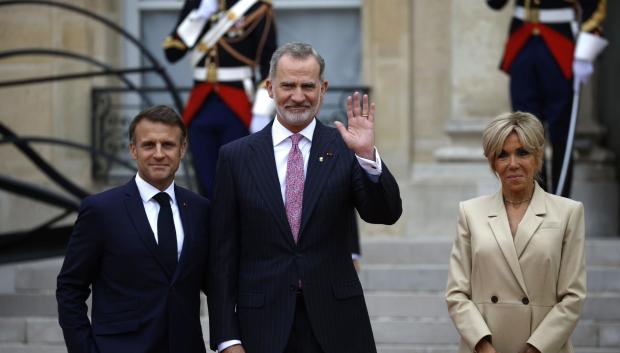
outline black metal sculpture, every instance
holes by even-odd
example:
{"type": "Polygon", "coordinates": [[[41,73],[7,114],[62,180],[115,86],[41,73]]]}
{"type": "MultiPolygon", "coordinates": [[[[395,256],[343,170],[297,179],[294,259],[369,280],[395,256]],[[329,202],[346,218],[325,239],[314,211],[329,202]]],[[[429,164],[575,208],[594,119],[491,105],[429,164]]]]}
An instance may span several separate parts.
{"type": "MultiPolygon", "coordinates": [[[[30,145],[35,143],[52,144],[87,151],[94,157],[102,158],[111,163],[125,167],[135,172],[134,166],[119,158],[92,146],[88,146],[65,140],[46,137],[22,137],[0,122],[0,145],[12,144],[42,172],[69,195],[46,189],[40,186],[0,174],[0,189],[30,199],[59,208],[62,212],[50,219],[27,230],[0,234],[0,263],[11,262],[63,254],[72,226],[59,226],[58,223],[77,210],[81,199],[89,195],[89,192],[78,186],[42,158],[30,145]]],[[[0,89],[8,89],[15,86],[89,78],[99,76],[115,76],[125,85],[127,90],[138,94],[144,105],[152,105],[151,101],[141,88],[136,86],[127,78],[127,74],[154,72],[162,79],[166,91],[171,97],[177,110],[182,112],[183,104],[177,89],[164,68],[140,41],[124,29],[108,19],[82,8],[67,4],[51,1],[23,0],[0,2],[0,11],[9,6],[22,6],[31,5],[53,7],[72,12],[101,23],[137,47],[148,65],[143,67],[125,68],[114,68],[93,58],[66,50],[56,49],[30,48],[0,52],[0,60],[23,56],[55,56],[85,62],[98,68],[98,70],[51,76],[35,77],[18,80],[0,81],[0,89]]],[[[186,172],[187,183],[190,187],[194,184],[189,178],[190,174],[186,172]]]]}
{"type": "MultiPolygon", "coordinates": [[[[165,68],[139,40],[114,22],[90,11],[69,4],[42,0],[20,0],[16,1],[0,1],[0,12],[10,6],[46,6],[68,11],[100,23],[116,33],[136,47],[145,60],[146,66],[117,68],[88,56],[59,48],[24,48],[0,51],[0,61],[16,57],[33,56],[59,57],[89,64],[97,69],[82,72],[0,81],[0,94],[11,87],[105,76],[117,77],[124,87],[93,88],[91,92],[92,112],[91,145],[86,145],[47,136],[21,136],[0,121],[0,148],[5,145],[13,145],[55,184],[62,189],[63,193],[5,175],[0,170],[0,190],[58,208],[60,212],[47,220],[22,231],[0,233],[0,264],[62,255],[73,226],[62,225],[61,221],[78,211],[80,201],[91,193],[74,183],[48,162],[32,148],[33,144],[56,145],[90,153],[93,164],[93,177],[106,176],[113,166],[119,166],[132,173],[136,172],[134,165],[116,154],[127,141],[125,135],[109,138],[110,130],[119,130],[118,126],[112,129],[103,126],[111,122],[111,106],[109,95],[114,94],[137,94],[142,107],[161,103],[151,101],[150,93],[168,94],[178,112],[182,112],[184,108],[179,91],[188,91],[189,87],[177,89],[165,68]],[[126,75],[152,73],[159,76],[164,84],[164,88],[138,87],[126,75]]],[[[322,108],[322,121],[331,125],[334,120],[347,121],[344,109],[346,98],[352,91],[369,92],[369,87],[351,86],[344,87],[331,86],[322,108]]],[[[193,188],[196,184],[189,169],[189,163],[184,160],[183,165],[185,187],[193,188]]]]}

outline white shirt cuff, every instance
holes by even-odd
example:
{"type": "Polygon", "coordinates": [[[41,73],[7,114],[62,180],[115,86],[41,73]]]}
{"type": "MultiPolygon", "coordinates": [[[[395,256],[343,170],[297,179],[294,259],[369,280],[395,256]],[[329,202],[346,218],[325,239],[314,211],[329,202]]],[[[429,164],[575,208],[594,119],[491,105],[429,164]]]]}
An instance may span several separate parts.
{"type": "Polygon", "coordinates": [[[351,254],[352,260],[357,260],[361,258],[360,254],[354,253],[351,254]]]}
{"type": "Polygon", "coordinates": [[[220,343],[218,346],[218,352],[221,352],[227,348],[234,345],[241,344],[241,341],[239,340],[230,340],[220,343]]]}
{"type": "MultiPolygon", "coordinates": [[[[382,165],[380,156],[378,151],[375,146],[375,161],[369,160],[361,157],[356,154],[356,157],[360,165],[366,172],[370,176],[379,176],[382,172],[382,165]]],[[[379,179],[371,178],[374,182],[379,179]]]]}

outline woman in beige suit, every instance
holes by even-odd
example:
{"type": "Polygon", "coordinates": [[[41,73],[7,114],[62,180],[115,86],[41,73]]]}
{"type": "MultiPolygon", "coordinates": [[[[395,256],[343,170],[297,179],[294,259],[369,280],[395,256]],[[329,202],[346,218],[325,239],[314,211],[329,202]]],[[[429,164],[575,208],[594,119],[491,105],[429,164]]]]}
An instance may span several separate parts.
{"type": "Polygon", "coordinates": [[[586,277],[584,255],[584,211],[581,203],[547,193],[535,182],[535,176],[541,170],[544,146],[544,130],[538,119],[531,114],[517,112],[500,115],[487,126],[483,135],[483,148],[491,168],[501,181],[501,188],[497,193],[461,202],[459,206],[458,233],[452,249],[446,295],[449,313],[461,337],[459,353],[486,353],[490,352],[509,353],[573,353],[570,337],[579,318],[586,293],[586,277]]]}

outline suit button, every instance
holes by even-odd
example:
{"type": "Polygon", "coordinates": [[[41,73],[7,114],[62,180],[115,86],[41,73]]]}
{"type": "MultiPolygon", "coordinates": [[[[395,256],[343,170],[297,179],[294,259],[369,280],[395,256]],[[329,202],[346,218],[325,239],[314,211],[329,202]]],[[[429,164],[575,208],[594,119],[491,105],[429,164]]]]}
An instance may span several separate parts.
{"type": "Polygon", "coordinates": [[[498,301],[498,297],[494,295],[494,296],[491,297],[491,301],[494,303],[497,303],[498,301]]]}
{"type": "Polygon", "coordinates": [[[528,305],[529,303],[529,299],[527,297],[523,297],[522,299],[522,303],[525,305],[528,305]]]}

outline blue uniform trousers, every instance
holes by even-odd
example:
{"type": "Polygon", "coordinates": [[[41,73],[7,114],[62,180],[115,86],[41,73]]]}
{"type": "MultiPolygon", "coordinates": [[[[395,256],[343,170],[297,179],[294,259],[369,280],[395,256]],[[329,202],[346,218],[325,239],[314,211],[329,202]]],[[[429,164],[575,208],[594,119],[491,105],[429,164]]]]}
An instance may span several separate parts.
{"type": "Polygon", "coordinates": [[[242,137],[248,135],[248,130],[238,117],[235,114],[216,94],[210,94],[200,109],[198,113],[191,122],[188,129],[190,150],[192,154],[194,170],[199,181],[201,194],[212,200],[214,187],[215,171],[220,147],[225,144],[242,137]]]}
{"type": "MultiPolygon", "coordinates": [[[[527,112],[533,114],[541,120],[545,126],[552,150],[551,167],[551,184],[547,179],[544,166],[541,175],[543,187],[550,192],[555,192],[559,179],[566,146],[569,127],[573,93],[572,80],[566,78],[542,38],[538,36],[532,36],[517,56],[510,66],[510,91],[513,110],[527,112]]],[[[561,194],[566,197],[570,194],[573,161],[572,156],[564,188],[561,194]]]]}

